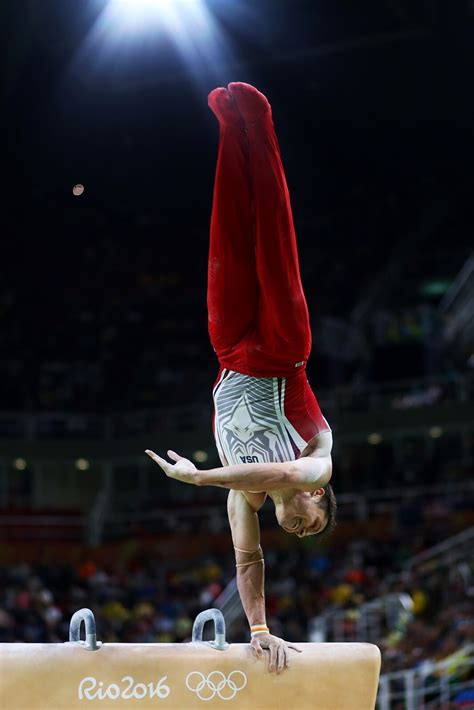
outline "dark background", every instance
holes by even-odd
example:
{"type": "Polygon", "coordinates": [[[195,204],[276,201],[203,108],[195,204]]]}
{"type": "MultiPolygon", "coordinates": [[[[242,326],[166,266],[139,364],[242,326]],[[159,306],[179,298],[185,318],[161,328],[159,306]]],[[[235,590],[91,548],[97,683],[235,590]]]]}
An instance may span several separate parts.
{"type": "Polygon", "coordinates": [[[2,3],[1,13],[5,153],[2,221],[2,364],[14,386],[1,385],[5,409],[116,409],[155,404],[167,396],[146,380],[181,358],[185,369],[208,373],[188,390],[190,399],[199,396],[212,381],[215,365],[206,334],[206,251],[218,130],[207,104],[207,92],[234,79],[256,84],[271,100],[296,216],[303,278],[313,320],[316,347],[309,371],[318,387],[333,387],[362,370],[371,381],[427,374],[422,354],[411,352],[364,367],[355,355],[350,367],[335,368],[318,344],[318,325],[322,316],[346,319],[392,260],[405,259],[403,282],[380,301],[399,309],[422,301],[419,290],[426,280],[441,278],[450,283],[462,266],[472,244],[474,11],[471,2],[207,2],[218,40],[215,43],[190,25],[183,5],[178,11],[195,51],[185,56],[171,33],[152,27],[122,34],[108,18],[105,0],[2,3]],[[58,394],[74,361],[89,384],[58,394]],[[50,362],[62,362],[68,373],[52,381],[50,362]],[[72,185],[83,182],[86,193],[80,199],[72,196],[72,185]],[[165,324],[170,318],[181,320],[181,329],[165,324]]]}

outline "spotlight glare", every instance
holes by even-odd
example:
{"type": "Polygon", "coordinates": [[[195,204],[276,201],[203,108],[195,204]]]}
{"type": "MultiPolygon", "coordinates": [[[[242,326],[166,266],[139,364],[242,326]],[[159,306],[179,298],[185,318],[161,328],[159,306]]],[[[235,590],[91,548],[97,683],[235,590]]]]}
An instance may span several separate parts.
{"type": "Polygon", "coordinates": [[[439,438],[442,436],[443,432],[442,428],[438,426],[434,426],[430,428],[429,433],[432,438],[439,438]]]}
{"type": "Polygon", "coordinates": [[[14,460],[13,465],[16,470],[20,470],[21,471],[26,470],[27,466],[27,463],[25,459],[21,458],[18,458],[14,460]]]}
{"type": "Polygon", "coordinates": [[[194,452],[193,457],[196,462],[201,463],[202,463],[208,460],[208,456],[207,452],[200,450],[198,450],[194,452]]]}
{"type": "Polygon", "coordinates": [[[374,432],[369,435],[367,439],[369,444],[373,445],[377,445],[381,443],[383,439],[383,437],[378,433],[374,432]]]}
{"type": "Polygon", "coordinates": [[[110,0],[108,8],[108,15],[110,19],[123,25],[128,29],[133,29],[138,24],[145,26],[154,20],[165,19],[168,15],[172,15],[179,10],[183,10],[202,1],[203,0],[110,0]]]}
{"type": "Polygon", "coordinates": [[[153,9],[164,6],[169,5],[176,4],[177,0],[113,0],[113,2],[116,6],[126,8],[133,12],[139,9],[147,10],[148,9],[153,9]]]}
{"type": "Polygon", "coordinates": [[[74,59],[74,73],[86,72],[89,77],[99,74],[115,78],[123,71],[136,71],[144,58],[147,63],[153,57],[157,63],[158,73],[162,60],[166,66],[173,56],[169,51],[170,45],[198,84],[202,84],[202,74],[204,70],[220,76],[223,68],[234,58],[232,42],[204,0],[108,0],[104,6],[79,48],[74,59]]]}

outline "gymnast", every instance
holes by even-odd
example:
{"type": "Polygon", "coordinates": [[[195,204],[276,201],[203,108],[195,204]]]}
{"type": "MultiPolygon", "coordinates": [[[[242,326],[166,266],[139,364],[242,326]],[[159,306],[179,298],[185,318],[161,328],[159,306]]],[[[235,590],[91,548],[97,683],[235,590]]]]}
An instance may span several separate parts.
{"type": "Polygon", "coordinates": [[[188,484],[217,486],[229,489],[228,512],[236,558],[238,589],[250,627],[251,645],[258,658],[269,649],[269,669],[278,673],[288,666],[290,644],[271,634],[265,620],[264,561],[260,540],[258,513],[268,495],[273,502],[278,523],[287,532],[301,537],[329,535],[335,524],[336,502],[330,482],[332,471],[332,433],[306,377],[306,364],[311,348],[311,333],[307,305],[302,287],[290,199],[268,99],[253,86],[237,82],[211,92],[207,100],[219,123],[220,135],[211,221],[208,272],[208,320],[210,339],[221,366],[213,389],[214,409],[213,430],[222,468],[199,471],[192,462],[169,450],[170,463],[152,451],[145,451],[169,477],[188,484]]]}

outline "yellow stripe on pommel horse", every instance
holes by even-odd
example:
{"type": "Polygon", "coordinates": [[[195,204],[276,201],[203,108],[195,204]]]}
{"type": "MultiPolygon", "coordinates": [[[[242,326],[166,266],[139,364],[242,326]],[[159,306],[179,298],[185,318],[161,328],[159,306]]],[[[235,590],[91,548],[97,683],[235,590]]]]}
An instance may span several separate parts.
{"type": "Polygon", "coordinates": [[[291,668],[278,675],[269,672],[266,661],[256,659],[248,644],[226,644],[224,619],[218,610],[209,610],[198,615],[193,628],[193,642],[180,644],[144,644],[96,643],[94,616],[89,610],[82,610],[74,615],[71,621],[70,641],[62,644],[0,644],[0,710],[71,710],[93,708],[122,710],[127,708],[189,710],[201,707],[258,710],[374,710],[380,666],[380,651],[375,645],[360,643],[297,643],[302,653],[291,652],[291,668]],[[216,631],[214,642],[202,642],[202,627],[208,619],[214,620],[216,631]],[[78,640],[82,620],[86,627],[86,641],[78,640]]]}

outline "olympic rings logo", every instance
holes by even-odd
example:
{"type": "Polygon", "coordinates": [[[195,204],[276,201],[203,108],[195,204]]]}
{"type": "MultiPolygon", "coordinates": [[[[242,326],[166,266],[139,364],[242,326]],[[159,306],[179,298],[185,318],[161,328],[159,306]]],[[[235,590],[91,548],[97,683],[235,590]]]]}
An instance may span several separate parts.
{"type": "Polygon", "coordinates": [[[201,672],[190,672],[186,678],[186,687],[192,692],[196,693],[199,699],[203,701],[212,700],[216,695],[222,700],[232,700],[240,690],[242,690],[247,684],[247,678],[244,672],[237,670],[233,670],[226,678],[225,674],[219,671],[213,671],[207,675],[207,679],[201,672]]]}

